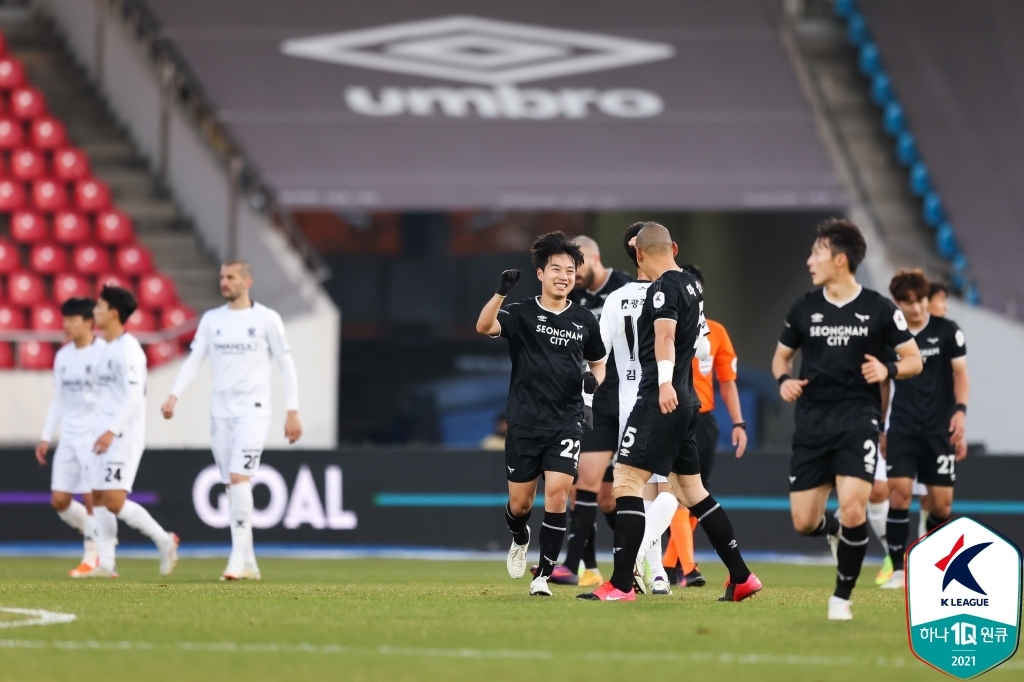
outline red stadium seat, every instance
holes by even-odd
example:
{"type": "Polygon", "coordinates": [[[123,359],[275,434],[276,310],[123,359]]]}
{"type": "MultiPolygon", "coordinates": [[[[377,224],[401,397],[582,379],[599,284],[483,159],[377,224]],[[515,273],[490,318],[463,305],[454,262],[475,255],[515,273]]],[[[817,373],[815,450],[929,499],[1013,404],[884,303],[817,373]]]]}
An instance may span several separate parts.
{"type": "Polygon", "coordinates": [[[65,181],[75,181],[83,179],[89,176],[90,170],[88,159],[84,152],[74,147],[64,147],[53,152],[53,174],[57,179],[65,181]]]}
{"type": "Polygon", "coordinates": [[[24,311],[18,307],[8,303],[0,303],[0,330],[7,331],[17,331],[26,329],[24,311]]]}
{"type": "Polygon", "coordinates": [[[22,271],[8,275],[8,299],[12,304],[27,308],[34,306],[46,300],[46,292],[42,281],[38,275],[22,271]]]}
{"type": "Polygon", "coordinates": [[[132,242],[134,238],[134,232],[131,220],[125,213],[115,210],[107,210],[99,213],[96,218],[96,235],[99,242],[112,245],[120,245],[132,242]]]}
{"type": "Polygon", "coordinates": [[[153,310],[146,307],[140,306],[129,318],[125,324],[125,329],[131,333],[146,332],[153,332],[156,328],[156,316],[153,310]]]}
{"type": "Polygon", "coordinates": [[[13,344],[6,342],[0,342],[0,369],[13,369],[15,366],[13,344]]]}
{"type": "Polygon", "coordinates": [[[52,368],[55,354],[53,345],[49,343],[42,343],[34,341],[22,342],[18,344],[18,356],[19,364],[22,369],[33,370],[47,370],[52,368]]]}
{"type": "Polygon", "coordinates": [[[33,246],[31,250],[29,259],[31,268],[34,272],[45,275],[52,275],[67,269],[67,256],[64,248],[58,245],[45,243],[33,246]]]}
{"type": "Polygon", "coordinates": [[[47,240],[49,232],[45,218],[40,214],[30,211],[16,211],[12,216],[10,222],[10,233],[13,240],[22,244],[32,244],[47,240]]]}
{"type": "Polygon", "coordinates": [[[25,206],[26,201],[25,190],[22,183],[8,179],[0,179],[0,212],[11,212],[19,210],[25,206]]]}
{"type": "Polygon", "coordinates": [[[63,303],[70,298],[81,298],[88,297],[92,294],[90,285],[88,279],[80,275],[74,273],[66,272],[55,276],[53,282],[53,299],[58,305],[63,303]]]}
{"type": "Polygon", "coordinates": [[[0,149],[5,150],[12,150],[22,146],[24,138],[22,125],[20,121],[11,117],[3,116],[0,119],[0,149]]]}
{"type": "MultiPolygon", "coordinates": [[[[166,307],[161,310],[161,329],[167,330],[175,328],[196,317],[196,313],[186,304],[179,302],[166,307]]],[[[176,337],[182,346],[185,347],[191,342],[195,335],[194,329],[176,337]]]]}
{"type": "Polygon", "coordinates": [[[14,57],[6,56],[0,59],[0,89],[9,90],[19,87],[24,83],[24,70],[20,61],[14,57]]]}
{"type": "Polygon", "coordinates": [[[177,295],[173,280],[165,275],[157,273],[140,277],[137,297],[140,305],[152,308],[159,308],[169,306],[177,301],[177,295]]]}
{"type": "Polygon", "coordinates": [[[17,247],[9,242],[0,239],[0,274],[6,274],[21,270],[21,261],[17,247]]]}
{"type": "Polygon", "coordinates": [[[110,261],[109,254],[106,248],[91,244],[86,244],[77,246],[73,253],[74,268],[78,273],[86,275],[96,275],[106,272],[110,269],[110,261]]]}
{"type": "Polygon", "coordinates": [[[0,56],[5,56],[7,53],[7,43],[5,35],[0,31],[0,56]]]}
{"type": "Polygon", "coordinates": [[[141,245],[132,243],[118,248],[116,254],[116,259],[117,269],[122,273],[126,275],[135,276],[145,275],[152,271],[152,259],[147,249],[141,245]]]}
{"type": "Polygon", "coordinates": [[[60,243],[74,245],[89,241],[91,231],[88,219],[82,214],[70,211],[61,211],[55,214],[53,224],[53,231],[55,240],[60,243]]]}
{"type": "Polygon", "coordinates": [[[147,356],[148,367],[151,368],[159,366],[173,360],[179,353],[178,345],[165,341],[154,344],[150,344],[145,347],[145,351],[147,356]]]}
{"type": "Polygon", "coordinates": [[[127,289],[131,291],[133,288],[131,280],[127,277],[113,272],[106,272],[97,276],[96,281],[96,287],[95,292],[97,296],[104,286],[108,285],[127,289]]]}
{"type": "Polygon", "coordinates": [[[13,90],[10,99],[10,111],[16,117],[24,120],[42,117],[46,112],[46,104],[44,95],[39,89],[32,86],[23,86],[13,90]]]}
{"type": "Polygon", "coordinates": [[[61,210],[65,208],[67,204],[67,193],[63,184],[52,179],[43,179],[32,183],[32,197],[34,207],[38,210],[46,212],[53,212],[61,210]]]}
{"type": "Polygon", "coordinates": [[[12,151],[10,167],[11,174],[14,178],[25,181],[31,181],[39,179],[46,175],[46,159],[40,151],[30,148],[22,148],[12,151]]]}
{"type": "Polygon", "coordinates": [[[30,326],[32,330],[39,331],[59,331],[63,329],[63,324],[61,312],[58,305],[50,302],[45,302],[32,308],[30,314],[30,326]]]}
{"type": "Polygon", "coordinates": [[[79,210],[91,213],[99,212],[109,207],[110,201],[110,194],[107,185],[101,181],[94,178],[88,178],[75,182],[75,203],[79,210]]]}
{"type": "Polygon", "coordinates": [[[31,127],[31,136],[33,145],[39,149],[52,150],[62,147],[66,144],[66,132],[64,126],[58,119],[48,116],[44,116],[33,120],[31,127]]]}

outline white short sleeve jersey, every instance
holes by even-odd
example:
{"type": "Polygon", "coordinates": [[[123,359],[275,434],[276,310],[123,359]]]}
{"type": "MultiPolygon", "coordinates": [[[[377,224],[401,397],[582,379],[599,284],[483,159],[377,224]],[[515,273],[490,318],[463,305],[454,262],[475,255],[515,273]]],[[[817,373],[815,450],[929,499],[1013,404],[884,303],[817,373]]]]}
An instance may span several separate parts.
{"type": "Polygon", "coordinates": [[[251,307],[235,311],[226,305],[207,311],[202,317],[191,346],[192,350],[210,356],[212,375],[211,417],[218,418],[269,416],[271,395],[271,360],[289,353],[283,321],[277,312],[255,301],[251,307]]]}
{"type": "Polygon", "coordinates": [[[92,435],[96,427],[98,403],[98,392],[97,371],[100,354],[107,343],[101,338],[95,338],[90,345],[80,348],[73,343],[65,344],[56,354],[53,371],[54,389],[53,403],[41,439],[49,442],[59,422],[63,438],[92,435]]]}
{"type": "Polygon", "coordinates": [[[641,370],[638,347],[637,322],[646,299],[647,290],[652,283],[648,281],[636,281],[627,284],[609,294],[605,302],[600,322],[601,334],[606,350],[614,353],[615,366],[619,376],[619,396],[620,440],[622,428],[634,406],[641,377],[641,370]]]}
{"type": "Polygon", "coordinates": [[[99,354],[97,379],[99,387],[98,398],[99,423],[94,432],[110,431],[130,442],[144,441],[146,425],[145,392],[147,377],[147,359],[144,351],[138,340],[127,331],[116,339],[108,343],[99,354]]]}

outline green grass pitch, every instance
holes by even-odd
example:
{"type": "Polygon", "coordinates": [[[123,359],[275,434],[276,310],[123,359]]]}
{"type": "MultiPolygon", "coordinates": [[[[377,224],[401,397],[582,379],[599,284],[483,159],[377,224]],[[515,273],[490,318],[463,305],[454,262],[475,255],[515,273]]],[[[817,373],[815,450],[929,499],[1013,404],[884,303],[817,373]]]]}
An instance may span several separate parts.
{"type": "MultiPolygon", "coordinates": [[[[825,605],[835,570],[829,567],[764,564],[752,566],[767,587],[759,596],[741,604],[716,603],[725,573],[720,565],[704,565],[710,586],[676,591],[671,597],[641,597],[635,604],[584,602],[572,598],[581,588],[556,587],[553,599],[529,598],[527,580],[508,580],[503,563],[382,560],[262,560],[263,583],[217,583],[223,560],[183,560],[172,577],[160,579],[155,561],[122,560],[117,581],[75,581],[65,578],[71,559],[0,559],[0,608],[44,609],[78,616],[72,623],[10,627],[27,616],[0,611],[0,681],[82,680],[94,676],[150,682],[192,680],[388,680],[662,680],[829,681],[937,680],[945,677],[915,660],[907,647],[902,593],[882,591],[869,586],[876,567],[866,567],[854,603],[856,620],[840,624],[826,621],[825,605]]],[[[1019,655],[987,676],[994,681],[1024,679],[1024,656],[1019,655]]]]}

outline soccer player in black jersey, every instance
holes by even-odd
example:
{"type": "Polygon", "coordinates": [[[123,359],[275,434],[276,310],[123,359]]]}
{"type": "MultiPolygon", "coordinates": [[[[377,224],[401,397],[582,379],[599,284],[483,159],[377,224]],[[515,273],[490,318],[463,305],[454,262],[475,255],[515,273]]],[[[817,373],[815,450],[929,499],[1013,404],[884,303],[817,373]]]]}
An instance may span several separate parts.
{"type": "Polygon", "coordinates": [[[833,218],[819,224],[808,265],[813,284],[819,288],[798,298],[791,306],[771,365],[784,401],[796,403],[793,451],[789,476],[792,520],[797,531],[808,536],[828,536],[837,560],[836,590],[829,601],[828,616],[831,620],[851,620],[850,597],[862,567],[868,540],[866,506],[874,479],[882,414],[880,383],[893,379],[906,379],[921,372],[921,357],[903,314],[889,299],[858,284],[855,273],[867,250],[861,231],[848,220],[833,218]],[[827,515],[826,504],[834,484],[841,513],[835,517],[827,515]],[[889,346],[900,354],[899,362],[884,364],[878,359],[889,346]],[[789,376],[797,349],[802,355],[799,379],[789,376]]]}
{"type": "Polygon", "coordinates": [[[730,521],[721,506],[707,493],[701,482],[695,432],[700,405],[692,383],[692,361],[699,345],[708,353],[701,286],[691,273],[681,270],[675,262],[677,250],[666,227],[650,222],[638,233],[635,243],[638,264],[652,282],[637,323],[638,351],[641,364],[641,375],[636,403],[626,423],[615,470],[614,490],[618,504],[614,544],[614,571],[611,580],[594,591],[577,597],[605,601],[635,601],[634,567],[645,532],[645,510],[641,492],[653,473],[668,477],[675,497],[698,519],[731,574],[723,601],[739,601],[759,591],[762,585],[747,568],[737,547],[730,521]]]}
{"type": "Polygon", "coordinates": [[[506,414],[508,425],[505,448],[505,461],[509,491],[506,519],[513,538],[507,561],[509,576],[517,580],[526,572],[526,554],[530,539],[529,520],[540,475],[545,474],[544,518],[540,534],[540,567],[530,586],[530,595],[551,596],[548,580],[556,564],[565,535],[567,499],[576,475],[584,424],[593,429],[592,397],[605,373],[605,351],[595,315],[567,300],[583,257],[580,249],[559,231],[538,237],[530,251],[542,289],[541,296],[502,306],[506,296],[522,277],[518,270],[503,271],[498,290],[481,312],[475,329],[491,337],[503,337],[508,341],[512,372],[506,414]],[[591,371],[584,372],[584,361],[588,362],[591,371]]]}
{"type": "Polygon", "coordinates": [[[914,478],[926,485],[931,503],[926,530],[930,532],[948,520],[951,512],[955,479],[955,463],[966,457],[965,425],[969,390],[965,337],[955,321],[929,314],[929,282],[920,270],[899,272],[890,282],[890,292],[905,317],[910,331],[917,340],[925,367],[920,374],[891,388],[889,417],[886,434],[887,445],[885,453],[889,480],[890,506],[886,531],[894,573],[882,587],[888,589],[904,589],[904,558],[909,532],[909,509],[914,478]]]}
{"type": "MultiPolygon", "coordinates": [[[[607,359],[605,379],[596,392],[593,405],[594,429],[583,433],[576,486],[575,505],[572,511],[565,563],[556,567],[550,582],[596,587],[603,582],[597,565],[594,545],[599,492],[603,476],[618,445],[618,375],[613,354],[607,359]],[[582,558],[586,569],[582,578],[576,575],[582,558]]],[[[576,271],[575,286],[568,298],[575,304],[592,312],[599,321],[605,301],[610,293],[633,280],[628,274],[605,267],[601,262],[599,246],[592,238],[581,236],[574,239],[584,256],[584,263],[576,271]]]]}

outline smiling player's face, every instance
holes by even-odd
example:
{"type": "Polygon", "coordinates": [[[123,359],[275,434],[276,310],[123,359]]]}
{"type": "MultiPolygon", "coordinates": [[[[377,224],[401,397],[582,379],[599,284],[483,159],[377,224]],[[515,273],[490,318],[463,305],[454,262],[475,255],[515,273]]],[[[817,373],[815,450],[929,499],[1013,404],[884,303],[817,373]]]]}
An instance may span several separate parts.
{"type": "Polygon", "coordinates": [[[574,261],[566,254],[557,254],[550,257],[546,266],[543,270],[537,269],[538,278],[542,284],[542,290],[545,296],[559,300],[564,299],[572,289],[575,282],[576,270],[574,261]]]}

